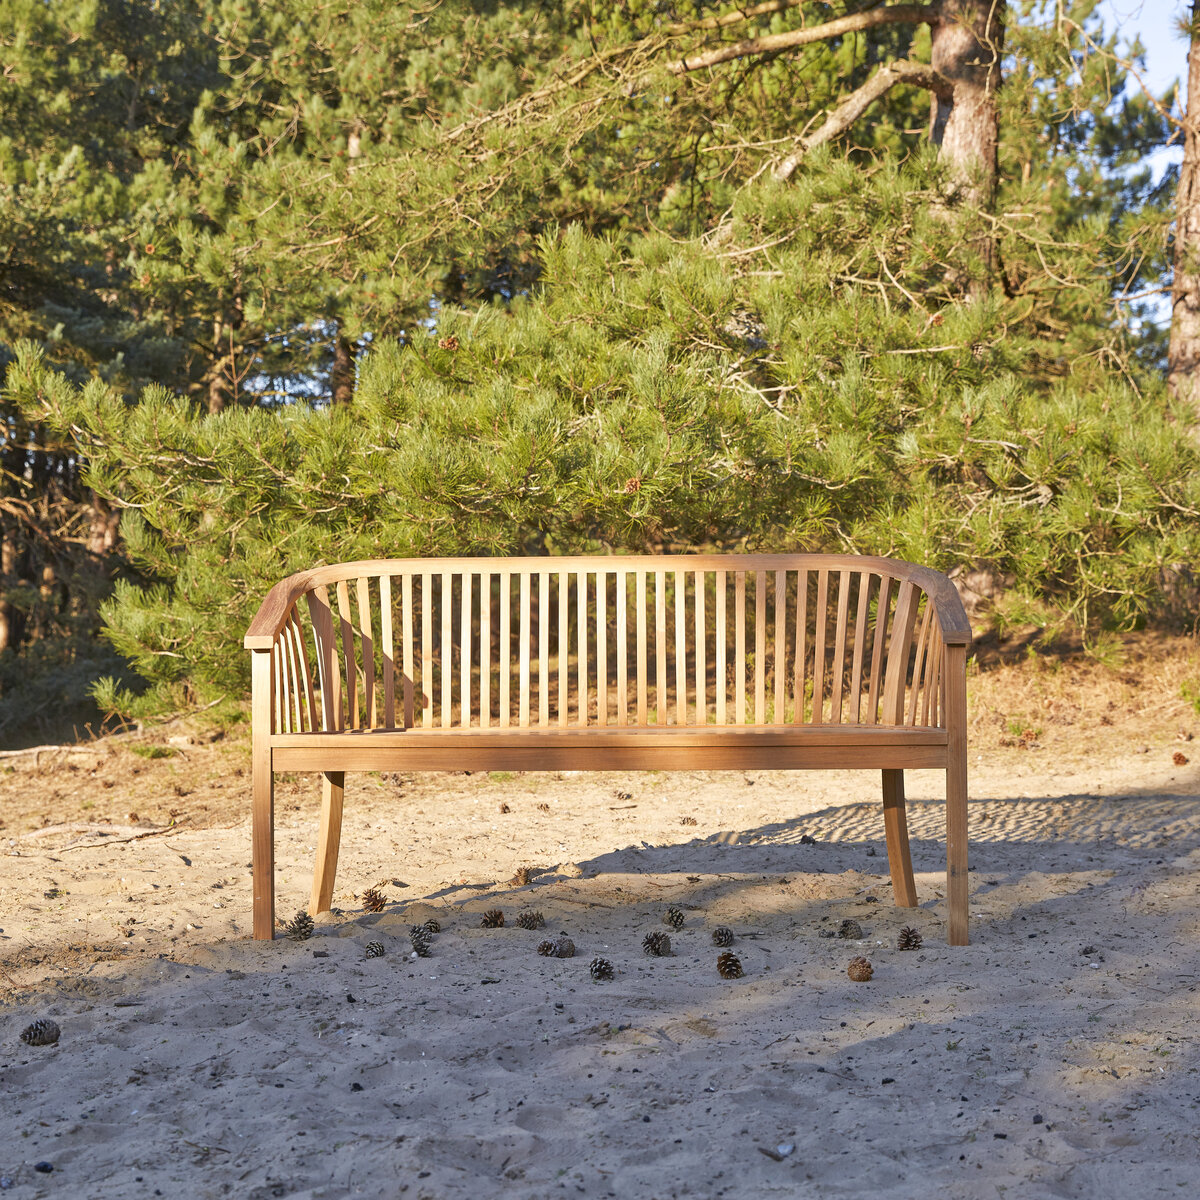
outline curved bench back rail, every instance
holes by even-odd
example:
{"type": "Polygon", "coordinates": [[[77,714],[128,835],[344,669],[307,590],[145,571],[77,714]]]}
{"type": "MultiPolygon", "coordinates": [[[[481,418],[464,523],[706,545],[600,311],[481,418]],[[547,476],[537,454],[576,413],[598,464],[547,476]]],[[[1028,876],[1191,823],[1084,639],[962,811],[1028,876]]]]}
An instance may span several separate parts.
{"type": "Polygon", "coordinates": [[[731,725],[903,725],[945,728],[944,647],[969,643],[971,633],[957,595],[943,575],[893,560],[827,555],[685,555],[666,557],[374,560],[302,571],[271,589],[245,639],[246,648],[271,651],[271,729],[274,734],[372,730],[731,725]]]}

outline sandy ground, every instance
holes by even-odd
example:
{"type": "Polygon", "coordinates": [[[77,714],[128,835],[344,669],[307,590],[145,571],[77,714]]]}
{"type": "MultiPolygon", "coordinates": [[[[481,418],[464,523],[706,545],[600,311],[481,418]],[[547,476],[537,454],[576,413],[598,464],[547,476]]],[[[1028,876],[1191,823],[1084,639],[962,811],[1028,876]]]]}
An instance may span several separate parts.
{"type": "MultiPolygon", "coordinates": [[[[1123,1197],[1200,1195],[1200,1081],[1196,1031],[1200,936],[1200,719],[1179,697],[1180,665],[1158,653],[1130,667],[1003,668],[972,678],[972,945],[946,946],[942,785],[934,773],[909,773],[910,817],[920,908],[892,906],[875,773],[351,776],[334,915],[307,941],[251,942],[247,740],[192,724],[4,762],[0,812],[0,1188],[15,1197],[557,1197],[1123,1197]],[[670,958],[644,957],[640,942],[673,904],[687,913],[670,958]],[[745,977],[720,979],[710,930],[730,925],[745,977]],[[443,925],[428,959],[409,958],[408,925],[435,915],[443,925]],[[62,1026],[57,1046],[27,1047],[17,1036],[37,1017],[62,1026]],[[536,943],[564,929],[578,946],[573,959],[540,958],[536,943]],[[870,983],[852,983],[845,968],[856,954],[875,964],[870,983]],[[358,897],[374,884],[388,897],[383,913],[366,914],[358,897]],[[598,954],[615,964],[615,980],[593,983],[587,967],[598,954]],[[525,907],[544,913],[546,932],[514,926],[525,907]],[[861,941],[826,936],[848,917],[861,923],[861,941]],[[923,933],[919,951],[895,949],[903,925],[923,933]],[[481,928],[483,911],[502,908],[504,928],[481,928]],[[527,886],[508,883],[521,865],[534,869],[527,886]]],[[[306,903],[319,788],[298,776],[277,787],[279,913],[306,903]]]]}

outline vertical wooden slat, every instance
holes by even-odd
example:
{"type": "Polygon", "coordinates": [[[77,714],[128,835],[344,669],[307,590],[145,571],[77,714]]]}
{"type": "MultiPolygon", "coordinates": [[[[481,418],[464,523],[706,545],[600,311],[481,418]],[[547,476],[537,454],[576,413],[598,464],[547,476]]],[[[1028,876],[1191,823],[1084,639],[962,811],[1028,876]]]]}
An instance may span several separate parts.
{"type": "Polygon", "coordinates": [[[431,679],[432,671],[432,575],[426,572],[421,575],[421,616],[422,638],[421,683],[422,722],[423,727],[430,728],[433,724],[432,691],[431,679]]]}
{"type": "Polygon", "coordinates": [[[887,669],[884,684],[881,723],[888,725],[903,725],[908,663],[919,595],[913,584],[907,580],[900,583],[887,656],[887,669]]]}
{"type": "Polygon", "coordinates": [[[845,670],[846,640],[848,618],[850,570],[843,570],[839,573],[837,615],[834,648],[831,667],[832,675],[831,724],[841,724],[845,670]]]}
{"type": "Polygon", "coordinates": [[[766,580],[766,572],[758,571],[755,576],[755,725],[765,725],[766,639],[766,603],[767,599],[766,580]]]}
{"type": "Polygon", "coordinates": [[[667,668],[665,571],[655,571],[655,633],[657,721],[658,725],[663,726],[667,723],[667,668]]]}
{"type": "Polygon", "coordinates": [[[687,725],[688,694],[687,688],[686,603],[686,577],[682,571],[674,571],[675,659],[676,697],[676,725],[682,727],[687,725]]]}
{"type": "Polygon", "coordinates": [[[286,660],[292,683],[292,713],[294,717],[294,732],[304,732],[304,725],[302,711],[302,677],[300,667],[301,648],[296,637],[295,620],[295,610],[294,605],[281,631],[286,649],[286,660]]]}
{"type": "Polygon", "coordinates": [[[520,574],[519,594],[520,598],[519,647],[520,660],[519,671],[519,703],[518,722],[520,728],[528,728],[530,715],[531,641],[531,573],[524,569],[520,574]]]}
{"type": "Polygon", "coordinates": [[[549,591],[550,573],[544,571],[539,574],[538,600],[539,608],[538,637],[538,725],[542,728],[549,726],[549,650],[550,636],[549,591]]]}
{"type": "Polygon", "coordinates": [[[374,669],[375,647],[371,617],[369,579],[359,578],[356,584],[356,596],[359,620],[364,697],[363,721],[366,729],[374,729],[378,723],[377,703],[375,693],[375,676],[374,669]]]}
{"type": "Polygon", "coordinates": [[[774,665],[775,675],[773,724],[783,724],[786,719],[786,572],[778,569],[775,573],[774,665]]]}
{"type": "Polygon", "coordinates": [[[805,718],[806,696],[808,591],[808,571],[802,569],[797,571],[797,600],[795,634],[794,699],[795,707],[793,719],[795,723],[803,723],[805,718]]]}
{"type": "Polygon", "coordinates": [[[813,704],[812,717],[814,724],[825,724],[824,713],[826,638],[829,572],[823,569],[818,571],[818,582],[816,606],[814,614],[813,704]]]}
{"type": "Polygon", "coordinates": [[[491,571],[483,571],[480,577],[480,695],[479,708],[481,728],[489,728],[491,723],[491,618],[492,606],[491,601],[493,578],[491,571]]]}
{"type": "MultiPolygon", "coordinates": [[[[304,697],[307,707],[307,732],[315,732],[318,726],[314,693],[303,636],[296,609],[293,607],[290,619],[295,647],[300,667],[300,674],[304,687],[304,697]]],[[[304,729],[303,723],[299,728],[304,729]]]]}
{"type": "Polygon", "coordinates": [[[879,593],[876,606],[876,624],[873,644],[868,699],[868,714],[867,723],[874,725],[878,720],[878,711],[886,631],[888,622],[890,596],[893,579],[889,576],[881,576],[879,593]]]}
{"type": "Polygon", "coordinates": [[[392,594],[390,575],[385,574],[380,576],[381,652],[384,696],[384,728],[393,730],[396,726],[395,713],[395,673],[392,594]]]}
{"type": "Polygon", "coordinates": [[[727,572],[719,569],[715,574],[715,717],[717,726],[724,726],[727,720],[727,572]]]}
{"type": "Polygon", "coordinates": [[[472,647],[474,620],[474,574],[465,570],[461,573],[460,630],[460,728],[469,729],[472,723],[472,647]]]}
{"type": "Polygon", "coordinates": [[[510,727],[511,711],[511,605],[512,577],[509,572],[503,571],[499,573],[500,592],[498,668],[499,674],[499,727],[504,728],[510,727]]]}
{"type": "Polygon", "coordinates": [[[354,628],[350,618],[351,614],[347,582],[343,580],[337,583],[336,590],[341,638],[345,671],[345,682],[347,702],[347,716],[350,729],[359,729],[359,713],[358,672],[357,667],[354,640],[354,628]]]}
{"type": "Polygon", "coordinates": [[[279,659],[279,677],[280,691],[277,697],[277,705],[283,709],[276,712],[277,731],[289,733],[298,731],[293,728],[293,699],[294,695],[292,658],[288,623],[286,619],[276,639],[276,649],[273,656],[279,659]]]}
{"type": "Polygon", "coordinates": [[[271,653],[272,679],[272,706],[273,720],[272,733],[290,732],[286,701],[286,685],[284,675],[284,656],[281,641],[277,638],[271,653]]]}
{"type": "Polygon", "coordinates": [[[558,631],[557,654],[558,692],[558,726],[565,727],[568,723],[569,666],[569,572],[561,571],[558,577],[558,631]]]}
{"type": "Polygon", "coordinates": [[[695,643],[695,669],[696,725],[706,726],[708,722],[707,711],[706,611],[705,597],[706,583],[706,573],[698,571],[694,575],[695,643]]]}
{"type": "Polygon", "coordinates": [[[597,687],[597,724],[602,728],[608,725],[607,663],[607,591],[608,575],[607,571],[597,570],[596,575],[596,616],[595,627],[597,687]]]}
{"type": "Polygon", "coordinates": [[[580,572],[577,577],[576,611],[577,625],[576,637],[577,643],[577,721],[580,726],[586,726],[588,721],[587,669],[588,649],[588,623],[587,619],[588,603],[588,576],[586,572],[580,572]]]}
{"type": "Polygon", "coordinates": [[[637,724],[642,727],[648,725],[648,680],[646,592],[647,572],[639,568],[636,578],[635,596],[637,651],[636,665],[637,681],[637,724]]]}
{"type": "Polygon", "coordinates": [[[328,589],[325,585],[320,585],[307,594],[307,600],[316,648],[319,679],[322,702],[322,713],[321,726],[323,732],[336,732],[342,729],[340,686],[340,673],[336,665],[337,659],[328,589]]]}
{"type": "Polygon", "coordinates": [[[921,725],[928,726],[937,724],[937,695],[942,657],[941,647],[942,643],[940,627],[935,613],[930,634],[930,644],[926,659],[927,675],[923,692],[923,706],[921,716],[921,725]]]}
{"type": "Polygon", "coordinates": [[[415,723],[414,713],[415,673],[413,606],[413,575],[405,574],[402,578],[402,650],[404,727],[408,729],[413,727],[415,723]]]}
{"type": "Polygon", "coordinates": [[[623,726],[627,725],[628,695],[627,672],[628,668],[627,589],[627,571],[618,569],[615,576],[616,634],[616,644],[613,650],[617,657],[617,702],[616,725],[623,726]]]}
{"type": "Polygon", "coordinates": [[[916,725],[922,689],[928,686],[925,676],[927,669],[927,656],[931,621],[934,605],[926,598],[918,636],[908,708],[907,724],[916,725]]]}
{"type": "Polygon", "coordinates": [[[745,606],[746,576],[745,572],[740,571],[735,573],[735,723],[743,726],[746,721],[746,695],[745,606]]]}
{"type": "Polygon", "coordinates": [[[858,600],[854,631],[854,642],[851,683],[851,707],[848,721],[853,724],[860,723],[862,696],[862,672],[869,617],[869,605],[872,577],[868,572],[860,572],[858,576],[858,600]]]}
{"type": "Polygon", "coordinates": [[[440,593],[441,603],[441,685],[440,689],[441,723],[442,728],[450,728],[453,722],[452,668],[453,576],[448,572],[442,572],[441,577],[440,593]]]}

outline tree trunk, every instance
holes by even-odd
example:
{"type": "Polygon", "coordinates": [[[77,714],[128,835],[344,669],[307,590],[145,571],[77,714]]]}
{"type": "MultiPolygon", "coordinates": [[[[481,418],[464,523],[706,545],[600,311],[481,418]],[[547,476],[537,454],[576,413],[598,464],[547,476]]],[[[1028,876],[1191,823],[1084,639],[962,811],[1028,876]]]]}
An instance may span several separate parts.
{"type": "Polygon", "coordinates": [[[119,528],[120,510],[112,508],[108,501],[93,490],[90,497],[89,532],[87,547],[89,555],[98,560],[114,548],[119,528]]]}
{"type": "Polygon", "coordinates": [[[931,140],[940,147],[940,154],[973,202],[988,205],[994,193],[997,175],[998,119],[995,95],[1000,84],[1005,15],[1005,0],[944,0],[940,7],[940,19],[932,24],[932,69],[951,83],[951,94],[931,96],[931,140]]]}
{"type": "Polygon", "coordinates": [[[334,406],[347,405],[352,401],[355,387],[355,364],[353,344],[339,333],[334,339],[333,350],[333,362],[330,379],[331,401],[334,406]]]}
{"type": "Polygon", "coordinates": [[[5,595],[6,590],[14,585],[16,581],[15,577],[18,547],[13,531],[8,525],[0,524],[0,652],[15,647],[19,637],[18,622],[19,615],[5,595]]]}
{"type": "Polygon", "coordinates": [[[1172,318],[1168,350],[1168,386],[1172,394],[1187,404],[1200,417],[1200,230],[1200,0],[1194,0],[1190,22],[1191,38],[1188,56],[1188,80],[1186,104],[1183,116],[1184,152],[1177,193],[1177,207],[1173,254],[1172,318]]]}

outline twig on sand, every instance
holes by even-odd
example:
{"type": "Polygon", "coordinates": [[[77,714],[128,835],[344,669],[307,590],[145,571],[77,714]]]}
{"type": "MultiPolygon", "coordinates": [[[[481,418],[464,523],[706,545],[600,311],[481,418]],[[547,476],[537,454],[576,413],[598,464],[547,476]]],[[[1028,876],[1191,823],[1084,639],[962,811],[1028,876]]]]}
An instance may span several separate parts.
{"type": "Polygon", "coordinates": [[[170,824],[143,829],[136,826],[70,822],[49,826],[21,835],[21,840],[35,839],[62,833],[80,833],[98,835],[91,838],[83,838],[56,849],[58,853],[71,849],[109,845],[136,840],[177,830],[183,822],[174,821],[170,824]]]}

